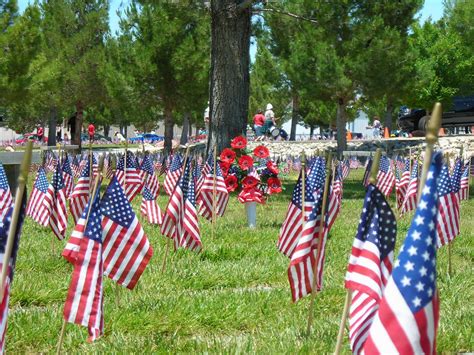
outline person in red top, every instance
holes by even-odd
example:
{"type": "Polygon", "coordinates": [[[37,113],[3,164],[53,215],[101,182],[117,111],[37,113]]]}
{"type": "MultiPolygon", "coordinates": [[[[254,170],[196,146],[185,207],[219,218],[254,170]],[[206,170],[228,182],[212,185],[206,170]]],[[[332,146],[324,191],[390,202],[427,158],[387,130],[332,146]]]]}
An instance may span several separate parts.
{"type": "Polygon", "coordinates": [[[95,131],[95,127],[91,122],[88,127],[88,131],[90,143],[92,143],[94,140],[95,131]]]}
{"type": "Polygon", "coordinates": [[[263,134],[262,130],[264,125],[265,120],[265,116],[263,114],[262,110],[258,110],[257,114],[253,117],[254,126],[255,132],[257,137],[261,137],[263,134]]]}
{"type": "Polygon", "coordinates": [[[43,142],[43,138],[44,134],[43,128],[40,126],[38,126],[37,129],[37,134],[38,140],[41,144],[43,142]]]}

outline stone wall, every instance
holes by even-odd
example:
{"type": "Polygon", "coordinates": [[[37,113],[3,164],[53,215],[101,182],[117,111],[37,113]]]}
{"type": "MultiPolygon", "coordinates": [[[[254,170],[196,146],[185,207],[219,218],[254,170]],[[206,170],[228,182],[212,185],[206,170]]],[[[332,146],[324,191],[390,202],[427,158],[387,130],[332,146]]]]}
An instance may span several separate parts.
{"type": "MultiPolygon", "coordinates": [[[[272,142],[274,141],[263,142],[249,142],[249,148],[253,150],[257,145],[262,144],[269,148],[272,157],[299,156],[304,148],[306,155],[310,156],[315,155],[319,152],[329,150],[336,151],[336,140],[320,140],[316,141],[284,141],[272,142]]],[[[374,151],[379,147],[385,151],[390,155],[399,153],[402,154],[407,154],[410,148],[415,151],[425,148],[425,138],[393,138],[391,139],[365,140],[355,140],[348,142],[348,146],[347,151],[359,152],[374,151]]],[[[462,146],[465,158],[474,155],[474,136],[468,135],[459,135],[461,136],[440,137],[437,146],[438,150],[440,148],[446,153],[458,155],[462,146]]]]}

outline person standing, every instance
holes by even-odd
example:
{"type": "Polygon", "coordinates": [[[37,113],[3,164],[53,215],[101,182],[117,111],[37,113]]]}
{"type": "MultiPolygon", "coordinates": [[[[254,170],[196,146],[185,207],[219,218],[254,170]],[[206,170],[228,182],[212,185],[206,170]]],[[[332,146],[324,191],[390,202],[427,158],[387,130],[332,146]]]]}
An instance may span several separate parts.
{"type": "Polygon", "coordinates": [[[265,134],[269,133],[271,127],[276,125],[275,120],[275,116],[273,111],[273,107],[271,103],[268,103],[266,107],[265,116],[265,120],[262,133],[265,134]]]}
{"type": "Polygon", "coordinates": [[[37,134],[36,132],[38,139],[39,143],[43,143],[44,131],[42,126],[40,124],[37,128],[37,134]]]}
{"type": "Polygon", "coordinates": [[[90,123],[88,127],[89,141],[91,143],[93,143],[94,139],[95,131],[95,125],[94,127],[93,123],[90,123]]]}
{"type": "Polygon", "coordinates": [[[374,117],[373,126],[373,130],[374,138],[380,138],[381,123],[378,116],[376,116],[374,117]]]}
{"type": "Polygon", "coordinates": [[[262,110],[259,109],[253,118],[255,133],[258,141],[260,136],[261,137],[263,133],[262,132],[265,121],[265,117],[263,114],[262,110]]]}

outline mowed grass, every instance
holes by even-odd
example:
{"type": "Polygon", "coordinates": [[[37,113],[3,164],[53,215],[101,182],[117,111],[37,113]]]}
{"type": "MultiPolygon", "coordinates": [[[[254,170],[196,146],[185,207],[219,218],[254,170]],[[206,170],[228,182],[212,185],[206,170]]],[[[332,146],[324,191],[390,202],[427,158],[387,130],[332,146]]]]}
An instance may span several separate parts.
{"type": "MultiPolygon", "coordinates": [[[[287,180],[285,193],[272,197],[268,204],[257,208],[257,229],[251,230],[246,227],[245,209],[233,196],[224,217],[219,219],[213,236],[210,223],[201,218],[200,225],[204,251],[199,254],[181,250],[169,254],[165,271],[161,270],[167,242],[161,235],[158,228],[148,224],[139,216],[154,249],[154,255],[134,291],[116,287],[109,278],[104,278],[105,292],[104,303],[105,335],[93,344],[86,343],[87,328],[68,323],[63,345],[64,352],[166,353],[170,352],[229,353],[325,353],[333,351],[345,295],[343,282],[352,243],[356,231],[364,197],[364,190],[361,184],[362,171],[353,171],[345,182],[342,210],[330,234],[327,250],[323,291],[316,295],[313,332],[305,337],[309,298],[292,305],[287,275],[288,259],[277,251],[275,246],[295,180],[287,180]]],[[[23,229],[14,282],[12,286],[6,348],[12,353],[50,353],[55,351],[62,323],[62,314],[73,267],[59,256],[66,242],[52,241],[52,232],[27,219],[23,229]]],[[[473,327],[474,200],[461,205],[461,234],[452,245],[452,276],[447,275],[447,247],[438,251],[438,285],[441,301],[440,325],[438,332],[438,351],[459,351],[474,350],[473,327]]],[[[409,227],[409,217],[399,220],[397,251],[409,227]]],[[[162,208],[166,206],[167,196],[161,195],[158,200],[162,208]]],[[[350,352],[347,335],[342,349],[346,353],[350,352]]],[[[139,211],[140,196],[133,203],[135,211],[139,211]]]]}

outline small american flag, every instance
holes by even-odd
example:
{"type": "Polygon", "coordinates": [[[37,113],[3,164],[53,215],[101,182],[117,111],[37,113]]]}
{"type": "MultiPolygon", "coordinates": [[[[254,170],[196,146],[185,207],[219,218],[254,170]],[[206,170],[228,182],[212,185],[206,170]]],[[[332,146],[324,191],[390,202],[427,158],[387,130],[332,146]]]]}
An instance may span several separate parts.
{"type": "Polygon", "coordinates": [[[0,220],[4,220],[5,215],[6,215],[12,204],[12,197],[10,189],[8,182],[3,165],[0,162],[0,220]]]}
{"type": "Polygon", "coordinates": [[[388,197],[390,194],[395,184],[395,177],[390,168],[390,159],[383,155],[380,159],[379,171],[377,175],[377,186],[384,195],[388,197]]]}
{"type": "Polygon", "coordinates": [[[143,216],[147,218],[148,222],[151,224],[161,225],[163,217],[162,218],[162,213],[160,208],[156,202],[156,198],[151,192],[149,188],[145,186],[142,192],[142,200],[140,209],[143,216]]]}
{"type": "Polygon", "coordinates": [[[68,198],[72,192],[74,187],[74,179],[72,170],[69,161],[68,157],[66,156],[63,163],[62,167],[63,181],[64,179],[65,188],[66,198],[68,198]]]}
{"type": "MultiPolygon", "coordinates": [[[[302,230],[302,182],[301,171],[298,180],[293,191],[292,198],[289,204],[286,216],[281,228],[277,245],[279,251],[290,258],[301,236],[302,230]]],[[[305,180],[305,220],[308,217],[315,202],[314,191],[321,188],[325,175],[324,168],[324,161],[321,159],[317,159],[310,170],[308,175],[305,180]]]]}
{"type": "Polygon", "coordinates": [[[357,158],[358,157],[352,157],[350,160],[350,169],[357,169],[361,167],[361,163],[360,162],[357,158]]]}
{"type": "Polygon", "coordinates": [[[38,223],[42,226],[48,226],[49,222],[50,214],[46,202],[45,197],[48,190],[48,185],[49,185],[45,171],[43,167],[40,167],[38,170],[31,194],[29,200],[27,209],[26,214],[31,217],[34,221],[38,223]]]}
{"type": "Polygon", "coordinates": [[[169,195],[173,195],[172,194],[177,183],[180,177],[182,170],[183,161],[182,160],[180,154],[175,154],[173,157],[172,162],[168,171],[165,178],[164,185],[165,192],[169,195]]]}
{"type": "Polygon", "coordinates": [[[348,159],[346,159],[340,162],[341,170],[341,174],[342,180],[345,180],[348,176],[350,172],[350,163],[348,159]]]}
{"type": "Polygon", "coordinates": [[[153,254],[153,250],[143,229],[131,207],[122,188],[115,177],[113,178],[108,187],[101,201],[101,208],[103,215],[102,225],[104,238],[103,245],[104,274],[118,283],[130,289],[133,289],[148,263],[153,254]]]}
{"type": "Polygon", "coordinates": [[[463,165],[460,158],[458,158],[455,163],[453,172],[451,178],[453,192],[454,191],[460,198],[461,180],[463,169],[463,165]]]}
{"type": "Polygon", "coordinates": [[[114,171],[113,167],[111,154],[108,154],[105,160],[104,165],[106,166],[104,166],[106,173],[105,175],[107,179],[112,179],[112,178],[114,175],[114,171]]]}
{"type": "Polygon", "coordinates": [[[437,228],[437,239],[438,247],[448,244],[451,241],[460,233],[460,209],[458,195],[453,191],[449,174],[448,166],[444,164],[443,165],[438,181],[438,188],[437,186],[439,197],[438,211],[437,228]]]}
{"type": "Polygon", "coordinates": [[[229,200],[229,195],[220,166],[216,163],[216,170],[214,173],[214,166],[213,157],[211,154],[208,161],[208,165],[211,167],[204,177],[202,185],[199,192],[198,199],[200,207],[199,214],[211,221],[213,214],[214,182],[215,180],[216,196],[216,210],[215,212],[217,216],[223,216],[229,200]]]}
{"type": "Polygon", "coordinates": [[[129,201],[131,202],[137,194],[141,191],[143,184],[139,174],[138,170],[135,166],[135,161],[131,153],[127,153],[126,162],[126,175],[125,172],[125,166],[124,161],[125,159],[123,155],[117,166],[116,173],[117,180],[120,182],[129,201]]]}
{"type": "Polygon", "coordinates": [[[436,337],[439,314],[439,302],[436,284],[436,228],[438,208],[437,180],[441,169],[442,157],[440,153],[435,153],[427,177],[426,184],[409,230],[395,263],[393,272],[384,291],[377,314],[375,316],[363,349],[366,354],[378,353],[395,354],[436,354],[436,337]]]}
{"type": "Polygon", "coordinates": [[[67,297],[64,308],[64,319],[68,322],[78,324],[88,328],[89,335],[88,342],[93,341],[103,334],[103,292],[102,277],[103,271],[102,248],[102,236],[100,202],[99,191],[100,193],[100,183],[93,199],[92,206],[88,206],[85,210],[80,220],[80,224],[75,229],[73,233],[77,234],[78,241],[77,250],[75,254],[68,259],[74,264],[74,269],[67,297]],[[86,222],[89,208],[91,209],[86,222]]]}
{"type": "Polygon", "coordinates": [[[81,171],[79,163],[76,155],[75,155],[72,160],[71,166],[74,178],[76,178],[80,175],[81,171]]]}
{"type": "Polygon", "coordinates": [[[206,161],[203,168],[200,170],[196,185],[196,194],[198,203],[199,205],[200,196],[199,196],[201,188],[204,183],[204,180],[207,175],[213,168],[212,164],[213,160],[213,156],[211,154],[206,161]]]}
{"type": "Polygon", "coordinates": [[[90,187],[91,183],[90,174],[90,164],[91,163],[87,162],[79,178],[69,199],[69,207],[75,224],[82,214],[87,203],[91,192],[90,187]]]}
{"type": "MultiPolygon", "coordinates": [[[[407,159],[405,159],[404,166],[401,176],[396,182],[396,186],[395,184],[396,189],[397,207],[399,210],[402,207],[410,180],[410,161],[407,159]]],[[[400,170],[397,169],[398,173],[400,170]]]]}
{"type": "Polygon", "coordinates": [[[170,198],[163,219],[163,223],[161,227],[161,233],[174,241],[175,248],[182,246],[198,252],[201,248],[200,235],[196,210],[195,205],[195,191],[194,182],[190,175],[190,162],[188,162],[170,198]]]}
{"type": "MultiPolygon", "coordinates": [[[[5,337],[7,328],[8,308],[11,285],[13,281],[14,272],[16,263],[16,259],[19,246],[21,232],[26,210],[26,186],[23,197],[15,233],[12,251],[9,261],[9,267],[4,287],[4,294],[0,304],[0,351],[3,355],[5,347],[5,337]]],[[[2,264],[5,258],[5,252],[9,231],[11,227],[11,220],[14,207],[12,204],[0,224],[0,270],[3,266],[2,264]]]]}
{"type": "Polygon", "coordinates": [[[45,167],[46,171],[51,172],[55,171],[57,164],[58,166],[58,161],[54,152],[50,151],[46,151],[48,152],[46,158],[46,163],[45,167]]]}
{"type": "Polygon", "coordinates": [[[57,164],[52,183],[48,187],[44,200],[49,212],[49,224],[53,232],[60,240],[64,239],[67,226],[67,219],[68,217],[66,199],[66,190],[59,165],[57,164]]]}
{"type": "Polygon", "coordinates": [[[400,212],[402,214],[406,213],[415,209],[417,201],[418,183],[419,179],[418,178],[418,161],[414,161],[410,179],[405,195],[400,212]]]}
{"type": "Polygon", "coordinates": [[[469,166],[465,165],[463,169],[463,172],[461,176],[460,183],[460,189],[459,194],[460,200],[466,200],[468,199],[468,195],[469,175],[469,166]]]}
{"type": "Polygon", "coordinates": [[[352,300],[349,315],[349,322],[350,326],[349,335],[352,352],[358,354],[368,336],[368,331],[382,296],[383,290],[388,281],[392,270],[397,229],[395,216],[383,195],[375,186],[370,184],[367,189],[358,229],[353,243],[348,265],[348,269],[345,280],[345,286],[352,294],[352,300]]]}
{"type": "Polygon", "coordinates": [[[154,171],[154,167],[149,155],[145,155],[145,156],[140,167],[139,173],[145,186],[147,186],[152,196],[156,198],[158,195],[160,187],[159,181],[154,171]]]}

